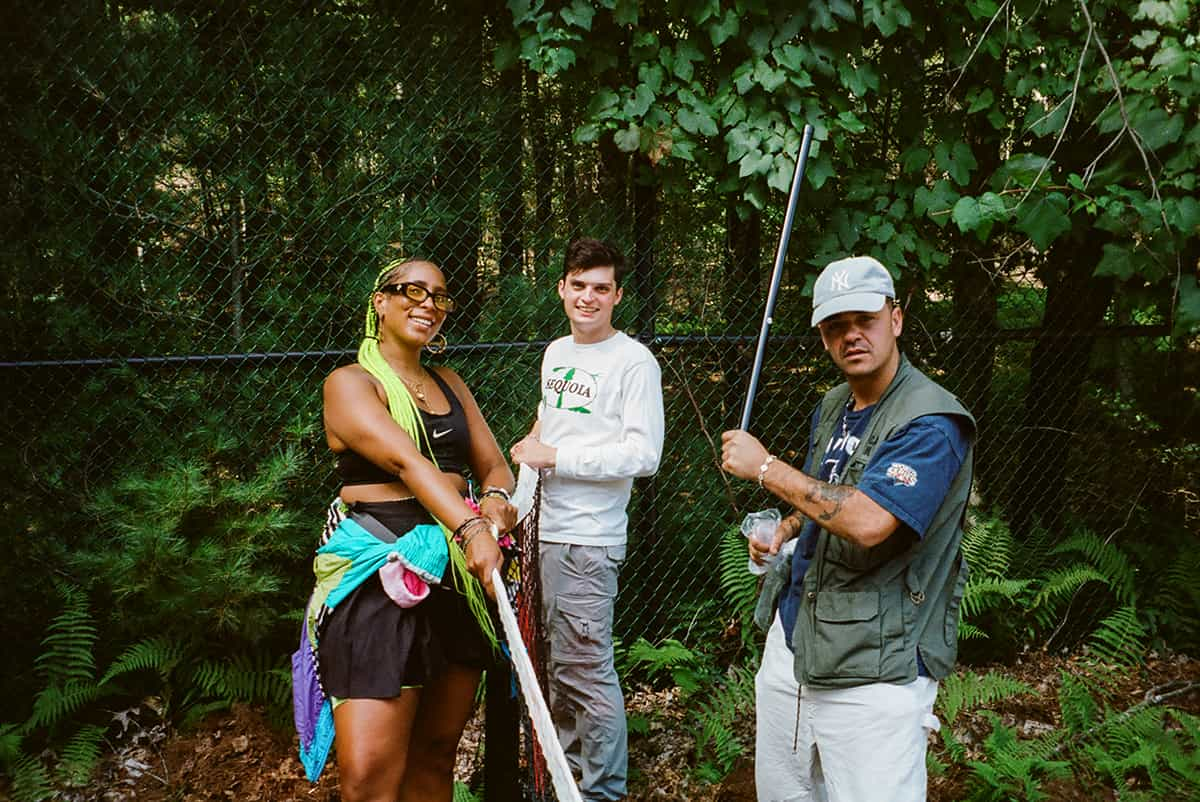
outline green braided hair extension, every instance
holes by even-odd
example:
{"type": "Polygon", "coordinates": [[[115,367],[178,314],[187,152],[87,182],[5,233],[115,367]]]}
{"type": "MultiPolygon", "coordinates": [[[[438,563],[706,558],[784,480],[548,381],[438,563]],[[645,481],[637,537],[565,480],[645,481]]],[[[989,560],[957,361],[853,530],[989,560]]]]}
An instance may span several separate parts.
{"type": "MultiPolygon", "coordinates": [[[[411,436],[419,449],[424,442],[431,460],[437,465],[427,432],[417,406],[408,388],[391,367],[381,353],[378,320],[373,301],[374,294],[413,261],[397,260],[385,266],[379,274],[367,302],[365,333],[358,350],[357,361],[366,371],[380,381],[386,392],[389,412],[394,421],[411,436]]],[[[481,629],[494,648],[498,648],[498,641],[487,606],[484,588],[467,568],[465,553],[453,542],[451,530],[441,521],[437,521],[446,538],[453,574],[467,599],[469,608],[481,629]]]]}

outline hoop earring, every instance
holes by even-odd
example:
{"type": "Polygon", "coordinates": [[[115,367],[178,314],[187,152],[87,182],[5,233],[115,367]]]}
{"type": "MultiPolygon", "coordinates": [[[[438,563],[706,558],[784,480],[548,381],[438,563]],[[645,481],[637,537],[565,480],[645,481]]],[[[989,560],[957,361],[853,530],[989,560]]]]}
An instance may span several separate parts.
{"type": "Polygon", "coordinates": [[[445,351],[448,345],[448,342],[445,336],[439,333],[432,338],[424,347],[427,352],[432,355],[439,355],[445,351]]]}

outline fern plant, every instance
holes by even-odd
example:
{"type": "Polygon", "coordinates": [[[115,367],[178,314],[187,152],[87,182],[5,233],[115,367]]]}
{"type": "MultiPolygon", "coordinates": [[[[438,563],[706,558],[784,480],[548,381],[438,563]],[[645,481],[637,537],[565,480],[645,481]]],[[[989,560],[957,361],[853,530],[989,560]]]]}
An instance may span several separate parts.
{"type": "Polygon", "coordinates": [[[1132,605],[1121,607],[1102,620],[1089,639],[1089,647],[1092,653],[1102,661],[1117,665],[1132,665],[1141,663],[1147,647],[1148,632],[1139,619],[1138,611],[1132,605]]]}
{"type": "Polygon", "coordinates": [[[687,696],[699,690],[707,680],[711,679],[713,671],[707,656],[692,650],[674,638],[664,639],[658,647],[641,637],[624,652],[620,674],[624,677],[641,673],[650,683],[660,684],[667,678],[687,696]]]}
{"type": "Polygon", "coordinates": [[[290,677],[282,657],[274,658],[265,653],[219,660],[189,661],[187,646],[164,636],[149,637],[124,649],[97,680],[95,658],[98,635],[86,595],[76,586],[62,586],[63,611],[50,622],[36,666],[44,685],[34,698],[28,718],[22,723],[0,724],[0,765],[12,781],[13,797],[18,802],[36,802],[49,797],[56,786],[84,786],[98,764],[108,727],[95,723],[96,704],[116,696],[157,694],[165,701],[165,715],[178,714],[186,723],[213,709],[222,708],[239,701],[265,704],[278,721],[285,719],[290,695],[290,677]],[[181,670],[194,662],[195,668],[181,670]]]}
{"type": "Polygon", "coordinates": [[[697,763],[696,773],[702,780],[715,784],[729,774],[737,760],[747,748],[737,730],[737,725],[753,719],[755,707],[755,679],[753,670],[740,666],[732,666],[721,680],[710,689],[710,695],[695,714],[696,728],[695,752],[697,763]]]}
{"type": "Polygon", "coordinates": [[[1061,713],[1068,737],[1058,751],[1065,751],[1082,772],[1102,777],[1109,786],[1128,794],[1144,792],[1149,798],[1159,800],[1192,799],[1200,797],[1200,719],[1183,711],[1153,706],[1145,702],[1125,711],[1115,711],[1099,704],[1082,679],[1064,673],[1059,695],[1061,713]]]}
{"type": "Polygon", "coordinates": [[[969,761],[973,773],[970,785],[970,799],[982,802],[1007,802],[1011,800],[1025,800],[1035,802],[1049,798],[1041,788],[1043,781],[1066,776],[1070,773],[1070,762],[1050,759],[1045,756],[1046,749],[1037,749],[1036,742],[1020,741],[1012,728],[1005,726],[997,715],[985,710],[982,715],[990,722],[992,728],[982,745],[986,760],[969,761]]]}

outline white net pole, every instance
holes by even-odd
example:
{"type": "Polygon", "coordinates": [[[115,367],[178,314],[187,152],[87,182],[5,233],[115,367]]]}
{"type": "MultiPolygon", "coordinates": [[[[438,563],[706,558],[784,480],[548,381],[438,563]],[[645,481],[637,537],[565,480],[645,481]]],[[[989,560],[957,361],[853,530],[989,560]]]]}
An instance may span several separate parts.
{"type": "Polygon", "coordinates": [[[493,569],[492,582],[499,610],[500,619],[508,641],[510,654],[518,679],[518,683],[532,722],[535,735],[544,755],[555,793],[559,802],[583,802],[557,736],[548,707],[542,695],[530,657],[520,633],[518,622],[507,596],[504,584],[498,570],[493,569]]]}

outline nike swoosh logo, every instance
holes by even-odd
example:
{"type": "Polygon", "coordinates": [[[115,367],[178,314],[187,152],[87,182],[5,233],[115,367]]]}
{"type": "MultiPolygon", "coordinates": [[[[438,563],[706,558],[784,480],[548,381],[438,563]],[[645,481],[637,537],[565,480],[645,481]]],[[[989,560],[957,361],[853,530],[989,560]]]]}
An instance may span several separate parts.
{"type": "Polygon", "coordinates": [[[435,430],[432,434],[432,439],[438,439],[449,434],[454,430],[451,428],[443,431],[439,431],[435,430]]]}

